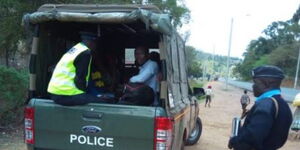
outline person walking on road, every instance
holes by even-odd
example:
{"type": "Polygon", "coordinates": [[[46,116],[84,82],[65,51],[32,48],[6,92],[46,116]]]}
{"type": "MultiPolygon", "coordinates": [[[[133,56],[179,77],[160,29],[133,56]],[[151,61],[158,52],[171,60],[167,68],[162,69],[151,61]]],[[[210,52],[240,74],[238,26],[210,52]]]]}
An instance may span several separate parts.
{"type": "Polygon", "coordinates": [[[237,136],[231,137],[227,146],[231,149],[238,150],[274,150],[278,149],[284,145],[287,139],[289,131],[292,121],[292,114],[288,104],[286,102],[281,95],[280,84],[284,77],[283,71],[279,67],[266,65],[255,68],[252,71],[252,75],[254,83],[253,88],[254,95],[256,99],[254,106],[250,110],[247,115],[243,125],[238,132],[237,136]]]}
{"type": "Polygon", "coordinates": [[[247,90],[244,90],[244,93],[241,97],[240,101],[242,108],[242,119],[244,115],[245,117],[245,115],[247,111],[246,107],[247,107],[248,104],[250,104],[250,98],[247,94],[247,90]]]}
{"type": "Polygon", "coordinates": [[[211,99],[212,91],[211,87],[212,88],[210,84],[206,90],[205,89],[206,98],[205,107],[206,107],[208,103],[208,107],[210,107],[211,99]]]}

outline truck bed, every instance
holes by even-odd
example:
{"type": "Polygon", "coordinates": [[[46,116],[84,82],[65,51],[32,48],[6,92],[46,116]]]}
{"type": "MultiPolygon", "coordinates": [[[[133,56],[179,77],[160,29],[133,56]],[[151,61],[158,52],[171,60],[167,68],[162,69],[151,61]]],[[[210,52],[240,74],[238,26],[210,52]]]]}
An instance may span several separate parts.
{"type": "Polygon", "coordinates": [[[34,136],[35,142],[33,148],[37,150],[45,150],[49,149],[54,150],[96,150],[103,149],[126,150],[142,150],[153,149],[154,127],[154,121],[156,116],[166,116],[165,110],[160,107],[153,107],[131,106],[127,105],[105,104],[93,103],[81,106],[63,106],[56,104],[51,100],[39,99],[32,99],[28,106],[34,108],[34,136]]]}

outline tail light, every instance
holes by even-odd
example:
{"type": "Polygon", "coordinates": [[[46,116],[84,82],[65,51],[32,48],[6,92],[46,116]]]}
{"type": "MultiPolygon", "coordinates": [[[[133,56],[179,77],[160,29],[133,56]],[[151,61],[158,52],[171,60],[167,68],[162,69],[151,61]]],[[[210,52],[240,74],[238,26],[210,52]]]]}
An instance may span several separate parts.
{"type": "Polygon", "coordinates": [[[26,107],[25,110],[25,117],[24,121],[25,127],[25,143],[30,144],[34,144],[34,109],[31,107],[26,107]]]}
{"type": "Polygon", "coordinates": [[[154,140],[154,150],[170,150],[171,146],[172,136],[173,123],[171,119],[172,118],[164,117],[156,117],[155,120],[154,140]]]}

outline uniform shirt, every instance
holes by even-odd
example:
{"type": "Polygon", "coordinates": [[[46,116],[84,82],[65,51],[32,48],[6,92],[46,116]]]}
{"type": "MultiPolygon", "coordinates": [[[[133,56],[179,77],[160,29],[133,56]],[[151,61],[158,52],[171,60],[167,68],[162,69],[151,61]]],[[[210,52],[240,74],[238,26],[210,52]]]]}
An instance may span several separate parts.
{"type": "Polygon", "coordinates": [[[81,53],[76,57],[74,61],[74,65],[76,69],[76,73],[74,81],[77,88],[81,90],[86,92],[87,90],[87,86],[86,77],[88,73],[88,68],[90,61],[91,56],[91,52],[92,51],[88,50],[81,53]]]}
{"type": "Polygon", "coordinates": [[[149,60],[146,61],[140,68],[138,75],[136,75],[130,78],[130,82],[135,83],[143,83],[149,86],[153,89],[154,92],[158,91],[158,83],[157,79],[158,67],[157,63],[149,59],[149,60]]]}
{"type": "Polygon", "coordinates": [[[209,96],[213,95],[212,94],[212,89],[209,88],[205,90],[205,94],[209,96]]]}
{"type": "Polygon", "coordinates": [[[276,112],[276,108],[274,103],[270,97],[265,97],[258,101],[256,101],[254,105],[249,112],[245,120],[244,124],[239,131],[238,136],[232,139],[234,147],[237,150],[241,149],[242,150],[254,149],[259,150],[275,150],[283,146],[287,139],[290,127],[292,120],[292,114],[290,109],[288,105],[280,95],[274,95],[271,97],[274,97],[278,103],[278,113],[277,117],[275,116],[276,112]]]}

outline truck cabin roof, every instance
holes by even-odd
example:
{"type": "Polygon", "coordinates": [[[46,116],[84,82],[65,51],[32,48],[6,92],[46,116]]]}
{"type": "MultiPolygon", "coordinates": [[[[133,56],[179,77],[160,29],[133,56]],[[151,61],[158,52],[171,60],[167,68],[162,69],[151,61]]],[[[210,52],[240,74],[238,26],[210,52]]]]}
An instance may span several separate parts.
{"type": "Polygon", "coordinates": [[[60,12],[68,12],[87,13],[98,13],[117,12],[131,12],[135,10],[141,9],[146,10],[157,13],[161,13],[161,12],[156,6],[152,5],[109,5],[91,4],[45,4],[38,8],[38,12],[47,12],[55,10],[55,11],[60,12]]]}
{"type": "Polygon", "coordinates": [[[23,24],[26,26],[31,26],[37,24],[41,24],[51,22],[71,22],[82,23],[105,24],[131,24],[141,22],[144,24],[144,27],[147,31],[152,30],[164,34],[168,35],[172,34],[173,28],[171,24],[171,20],[169,15],[161,12],[158,8],[152,5],[99,5],[95,4],[93,5],[89,4],[85,5],[81,4],[45,4],[40,7],[36,12],[29,14],[24,15],[23,20],[23,24]]]}

